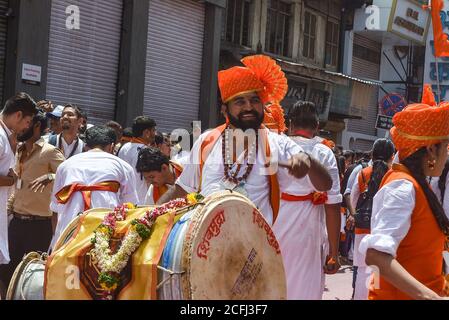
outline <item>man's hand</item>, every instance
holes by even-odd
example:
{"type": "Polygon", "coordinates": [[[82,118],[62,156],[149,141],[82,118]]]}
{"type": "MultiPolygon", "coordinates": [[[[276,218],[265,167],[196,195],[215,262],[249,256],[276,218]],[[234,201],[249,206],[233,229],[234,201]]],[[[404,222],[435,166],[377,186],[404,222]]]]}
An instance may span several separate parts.
{"type": "Polygon", "coordinates": [[[46,174],[38,178],[31,182],[29,186],[31,190],[35,192],[36,193],[38,192],[42,193],[47,185],[51,183],[54,179],[52,174],[46,174]]]}
{"type": "Polygon", "coordinates": [[[346,229],[349,230],[353,230],[355,226],[355,220],[354,216],[350,214],[351,215],[348,215],[346,222],[346,229]]]}
{"type": "Polygon", "coordinates": [[[290,160],[286,163],[279,163],[279,166],[284,167],[288,169],[289,174],[293,175],[296,178],[300,179],[306,176],[309,172],[311,165],[311,159],[309,155],[303,152],[301,152],[288,159],[290,160]]]}
{"type": "Polygon", "coordinates": [[[337,273],[339,270],[341,266],[339,260],[338,255],[328,255],[326,258],[326,263],[323,268],[324,269],[324,273],[327,274],[331,275],[337,273]]]}
{"type": "Polygon", "coordinates": [[[17,182],[18,178],[18,176],[14,170],[15,169],[10,168],[7,176],[12,178],[13,180],[12,186],[13,185],[17,182]]]}
{"type": "Polygon", "coordinates": [[[46,112],[52,112],[54,109],[54,107],[51,101],[43,100],[42,100],[37,103],[37,107],[45,111],[46,112]]]}

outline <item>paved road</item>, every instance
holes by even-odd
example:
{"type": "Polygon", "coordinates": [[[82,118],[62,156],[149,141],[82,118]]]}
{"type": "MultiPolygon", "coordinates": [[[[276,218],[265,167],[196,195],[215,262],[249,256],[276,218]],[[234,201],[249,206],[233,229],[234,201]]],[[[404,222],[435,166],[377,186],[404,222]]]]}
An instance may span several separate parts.
{"type": "Polygon", "coordinates": [[[344,265],[337,274],[330,276],[326,275],[326,282],[325,290],[323,296],[323,300],[350,300],[353,292],[352,285],[352,270],[350,265],[344,265]]]}

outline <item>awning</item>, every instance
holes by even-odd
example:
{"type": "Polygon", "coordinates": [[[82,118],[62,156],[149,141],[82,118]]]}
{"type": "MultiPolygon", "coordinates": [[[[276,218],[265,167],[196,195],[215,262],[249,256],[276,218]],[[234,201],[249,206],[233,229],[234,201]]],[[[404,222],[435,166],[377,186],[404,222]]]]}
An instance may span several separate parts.
{"type": "Polygon", "coordinates": [[[348,86],[350,81],[352,81],[368,85],[377,86],[382,86],[384,82],[376,80],[360,78],[340,73],[329,71],[318,67],[296,62],[293,62],[277,58],[276,60],[283,70],[285,72],[295,74],[300,76],[304,78],[308,78],[312,80],[321,81],[333,84],[345,85],[348,86]]]}

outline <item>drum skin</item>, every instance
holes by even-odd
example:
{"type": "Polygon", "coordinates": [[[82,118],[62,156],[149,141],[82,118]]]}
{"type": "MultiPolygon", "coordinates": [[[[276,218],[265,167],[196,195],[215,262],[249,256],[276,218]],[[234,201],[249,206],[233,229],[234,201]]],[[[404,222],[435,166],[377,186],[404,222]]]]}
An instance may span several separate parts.
{"type": "MultiPolygon", "coordinates": [[[[159,293],[160,299],[254,300],[262,299],[267,300],[274,299],[278,300],[286,298],[286,288],[285,275],[279,246],[270,227],[255,206],[246,198],[237,193],[221,192],[212,195],[204,200],[204,204],[183,216],[174,227],[167,242],[161,263],[163,267],[176,273],[183,272],[180,276],[174,275],[169,283],[162,286],[159,293]]],[[[168,276],[164,274],[162,281],[168,276]]]]}
{"type": "Polygon", "coordinates": [[[25,256],[21,263],[17,267],[11,279],[8,289],[6,299],[9,300],[43,300],[44,298],[43,289],[46,253],[42,255],[35,252],[31,252],[25,256]]]}

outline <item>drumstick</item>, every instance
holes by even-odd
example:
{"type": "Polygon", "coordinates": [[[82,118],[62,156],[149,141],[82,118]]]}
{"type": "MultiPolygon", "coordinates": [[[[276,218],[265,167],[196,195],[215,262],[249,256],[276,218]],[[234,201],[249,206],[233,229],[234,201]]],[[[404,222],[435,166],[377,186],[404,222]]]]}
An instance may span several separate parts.
{"type": "Polygon", "coordinates": [[[287,168],[291,168],[290,162],[288,161],[278,161],[278,166],[280,167],[287,168]]]}

